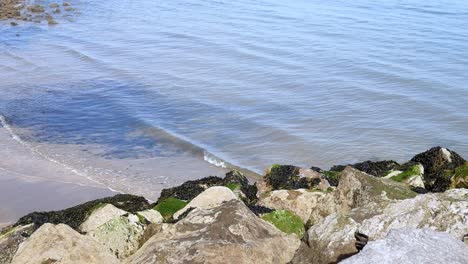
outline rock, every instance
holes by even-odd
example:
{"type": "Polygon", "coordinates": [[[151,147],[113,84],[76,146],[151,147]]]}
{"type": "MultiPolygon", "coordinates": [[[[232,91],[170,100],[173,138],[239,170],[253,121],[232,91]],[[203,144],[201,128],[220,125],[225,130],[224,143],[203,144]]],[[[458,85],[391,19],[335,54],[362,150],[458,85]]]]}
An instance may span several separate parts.
{"type": "Polygon", "coordinates": [[[71,7],[65,7],[64,10],[68,12],[70,11],[74,11],[75,9],[71,7]]]}
{"type": "Polygon", "coordinates": [[[48,17],[50,18],[47,18],[48,25],[54,25],[58,24],[52,17],[48,17]]]}
{"type": "Polygon", "coordinates": [[[398,263],[402,264],[423,263],[441,263],[464,264],[468,263],[468,246],[446,233],[425,229],[399,229],[390,231],[388,235],[385,239],[369,242],[362,252],[345,260],[340,263],[347,264],[351,264],[398,263]]]}
{"type": "Polygon", "coordinates": [[[468,188],[468,162],[465,163],[465,164],[457,168],[453,171],[447,172],[452,175],[451,178],[450,188],[468,188]]]}
{"type": "Polygon", "coordinates": [[[383,210],[382,214],[363,220],[359,228],[359,232],[368,235],[370,240],[374,240],[384,238],[390,229],[394,229],[411,227],[412,228],[428,228],[435,229],[449,233],[461,240],[464,235],[468,233],[468,189],[455,189],[442,193],[430,193],[423,195],[419,195],[413,199],[404,200],[390,205],[383,210]]]}
{"type": "Polygon", "coordinates": [[[18,26],[18,23],[14,22],[10,22],[10,25],[13,26],[18,26]]]}
{"type": "Polygon", "coordinates": [[[49,7],[54,9],[59,7],[60,6],[56,3],[51,3],[49,6],[49,7]]]}
{"type": "Polygon", "coordinates": [[[325,190],[330,187],[330,185],[323,175],[315,171],[310,169],[306,169],[290,165],[279,165],[275,164],[270,168],[262,179],[262,180],[257,183],[257,187],[259,187],[259,191],[263,193],[274,190],[278,190],[283,189],[287,190],[296,189],[308,189],[317,188],[323,190],[325,190]]]}
{"type": "Polygon", "coordinates": [[[31,224],[24,226],[8,227],[0,233],[0,263],[10,263],[13,257],[17,251],[20,244],[24,241],[33,233],[36,228],[31,224]]]}
{"type": "Polygon", "coordinates": [[[178,219],[180,215],[184,214],[189,208],[200,208],[207,209],[211,208],[216,207],[227,201],[238,199],[237,197],[229,188],[221,186],[215,186],[209,188],[200,194],[187,204],[185,207],[174,214],[174,219],[178,219]]]}
{"type": "Polygon", "coordinates": [[[228,172],[225,176],[224,181],[224,185],[228,184],[229,183],[237,183],[241,185],[241,186],[248,185],[248,180],[243,174],[243,173],[237,170],[235,170],[228,172]]]}
{"type": "Polygon", "coordinates": [[[30,238],[21,245],[13,259],[12,264],[33,264],[56,263],[65,263],[69,264],[76,263],[94,263],[98,264],[105,263],[119,263],[116,257],[92,239],[86,236],[81,235],[77,232],[68,226],[63,224],[56,225],[50,224],[43,224],[37,231],[32,234],[30,238]]]}
{"type": "Polygon", "coordinates": [[[344,170],[346,166],[349,166],[366,173],[377,177],[383,177],[390,171],[398,168],[399,164],[396,162],[392,160],[378,161],[368,161],[370,160],[363,162],[354,164],[350,164],[345,166],[343,165],[338,165],[334,166],[329,170],[339,172],[344,170]]]}
{"type": "Polygon", "coordinates": [[[150,223],[158,224],[163,222],[164,219],[163,218],[161,214],[157,211],[153,209],[148,209],[148,210],[137,212],[137,215],[142,217],[147,221],[150,223]]]}
{"type": "Polygon", "coordinates": [[[193,210],[185,218],[148,240],[134,255],[130,257],[128,263],[136,263],[140,264],[147,263],[286,263],[290,261],[300,244],[300,240],[294,235],[287,235],[279,231],[273,226],[256,217],[243,203],[237,200],[230,200],[221,206],[209,209],[198,208],[193,210]]]}
{"type": "Polygon", "coordinates": [[[398,170],[394,171],[393,171],[383,178],[388,178],[395,181],[399,182],[403,182],[414,188],[425,188],[423,180],[424,171],[424,167],[420,163],[416,163],[409,166],[403,171],[398,170]]]}
{"type": "Polygon", "coordinates": [[[288,210],[299,216],[304,224],[308,223],[312,224],[318,222],[331,213],[334,212],[335,206],[335,202],[332,193],[325,191],[315,191],[303,189],[298,189],[296,190],[278,190],[270,192],[262,196],[259,200],[258,205],[278,210],[288,210]]]}
{"type": "Polygon", "coordinates": [[[117,216],[89,233],[88,235],[93,238],[115,255],[118,259],[123,259],[131,255],[139,248],[141,239],[142,239],[144,231],[144,226],[136,215],[130,214],[127,216],[117,216]]]}
{"type": "Polygon", "coordinates": [[[32,6],[28,6],[27,9],[29,12],[36,13],[41,13],[45,11],[43,6],[39,5],[34,5],[32,6]]]}
{"type": "Polygon", "coordinates": [[[417,195],[409,187],[404,184],[387,179],[379,178],[374,177],[350,167],[347,167],[343,170],[339,185],[336,190],[335,197],[341,214],[349,214],[351,210],[356,209],[355,212],[356,217],[359,213],[361,220],[380,213],[386,206],[395,201],[413,198],[417,195]]]}
{"type": "Polygon", "coordinates": [[[424,168],[424,183],[427,190],[434,192],[442,192],[448,189],[450,185],[450,177],[445,174],[445,170],[453,170],[465,163],[465,160],[461,156],[454,152],[448,149],[440,147],[434,147],[425,152],[418,154],[410,160],[414,162],[418,162],[422,164],[424,168]]]}
{"type": "Polygon", "coordinates": [[[329,183],[330,185],[335,187],[338,186],[339,181],[341,177],[342,172],[340,171],[323,171],[322,173],[325,177],[325,178],[329,183]]]}
{"type": "Polygon", "coordinates": [[[64,6],[68,6],[72,5],[68,2],[63,2],[62,6],[63,5],[64,6]]]}
{"type": "Polygon", "coordinates": [[[319,224],[313,225],[307,232],[307,243],[302,245],[295,255],[292,263],[297,264],[307,263],[322,264],[335,263],[358,252],[355,243],[356,243],[355,234],[358,227],[358,223],[348,216],[344,216],[335,213],[323,219],[325,220],[319,224]]]}
{"type": "Polygon", "coordinates": [[[357,232],[366,236],[371,241],[384,238],[391,229],[406,228],[428,228],[446,232],[451,234],[461,241],[464,235],[468,233],[468,193],[468,189],[455,189],[442,193],[430,193],[423,195],[419,195],[412,199],[396,200],[387,204],[382,203],[383,208],[375,209],[375,201],[364,204],[349,211],[338,211],[326,217],[324,221],[312,226],[307,233],[309,248],[300,250],[295,260],[313,259],[312,263],[325,263],[334,262],[357,253],[357,240],[354,234],[357,232]],[[368,206],[379,213],[370,213],[371,209],[366,208],[368,206]]]}
{"type": "Polygon", "coordinates": [[[142,197],[125,194],[119,194],[114,196],[95,200],[73,207],[61,211],[41,212],[34,212],[20,218],[15,225],[25,225],[33,223],[38,227],[45,223],[50,223],[57,224],[62,223],[76,229],[82,224],[95,209],[105,204],[111,204],[118,208],[131,213],[135,213],[139,211],[145,210],[150,208],[150,205],[146,199],[142,197]]]}
{"type": "Polygon", "coordinates": [[[96,229],[105,223],[116,217],[121,216],[127,214],[127,212],[117,208],[110,204],[105,204],[91,212],[89,217],[80,225],[78,229],[82,232],[86,233],[96,229]]]}
{"type": "Polygon", "coordinates": [[[188,204],[186,201],[183,201],[176,198],[170,197],[164,200],[159,200],[157,205],[153,208],[161,214],[165,221],[169,221],[173,220],[173,214],[182,209],[188,204]]]}
{"type": "Polygon", "coordinates": [[[53,11],[53,13],[61,13],[61,12],[60,8],[55,8],[53,11]]]}

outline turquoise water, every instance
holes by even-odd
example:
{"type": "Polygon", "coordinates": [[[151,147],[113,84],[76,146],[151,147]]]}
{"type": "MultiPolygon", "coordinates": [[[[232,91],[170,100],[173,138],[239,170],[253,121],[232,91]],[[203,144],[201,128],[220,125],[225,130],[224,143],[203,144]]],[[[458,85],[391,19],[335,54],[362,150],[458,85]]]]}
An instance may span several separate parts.
{"type": "Polygon", "coordinates": [[[301,1],[218,1],[208,0],[178,1],[105,1],[71,1],[77,12],[56,18],[59,24],[53,27],[42,24],[24,24],[11,28],[7,22],[0,24],[0,110],[21,138],[50,155],[66,156],[60,145],[99,146],[99,152],[80,151],[62,162],[71,163],[79,157],[87,160],[87,170],[93,167],[105,169],[106,165],[92,163],[93,155],[103,159],[118,161],[163,157],[165,163],[154,164],[153,172],[140,177],[130,170],[124,177],[113,179],[109,185],[131,176],[136,181],[145,177],[144,185],[163,186],[169,182],[150,179],[171,170],[176,176],[201,177],[206,173],[223,174],[215,166],[236,166],[260,173],[271,163],[285,163],[326,168],[334,164],[374,159],[392,159],[402,161],[434,145],[443,145],[468,158],[468,1],[301,1]],[[187,171],[186,164],[192,162],[200,165],[187,171]],[[185,164],[174,165],[180,158],[185,164]]]}

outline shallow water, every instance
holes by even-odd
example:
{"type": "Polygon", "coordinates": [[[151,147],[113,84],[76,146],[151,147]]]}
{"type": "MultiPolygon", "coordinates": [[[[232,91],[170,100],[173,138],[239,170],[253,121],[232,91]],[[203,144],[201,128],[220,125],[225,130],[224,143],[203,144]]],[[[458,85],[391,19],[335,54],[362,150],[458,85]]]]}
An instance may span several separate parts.
{"type": "Polygon", "coordinates": [[[211,174],[223,175],[225,167],[236,166],[260,173],[271,163],[285,163],[326,168],[334,164],[373,159],[392,159],[403,161],[433,145],[443,145],[468,158],[468,87],[468,1],[445,1],[301,1],[215,1],[211,0],[179,1],[97,1],[70,1],[77,11],[56,18],[60,25],[52,27],[42,24],[24,24],[14,28],[3,22],[0,26],[0,111],[16,135],[38,152],[115,189],[156,197],[160,188],[211,174]]]}

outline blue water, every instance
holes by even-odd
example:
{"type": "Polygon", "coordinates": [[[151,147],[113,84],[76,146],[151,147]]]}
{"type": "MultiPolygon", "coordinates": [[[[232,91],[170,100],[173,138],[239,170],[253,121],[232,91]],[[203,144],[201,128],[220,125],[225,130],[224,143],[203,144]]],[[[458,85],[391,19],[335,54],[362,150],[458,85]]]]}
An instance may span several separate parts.
{"type": "MultiPolygon", "coordinates": [[[[33,23],[11,28],[7,22],[0,25],[0,110],[20,132],[26,129],[32,132],[22,136],[29,142],[51,143],[51,153],[55,144],[98,144],[106,149],[100,156],[109,159],[186,156],[201,161],[208,155],[228,166],[236,166],[260,173],[271,163],[285,163],[326,168],[334,164],[374,159],[391,159],[402,161],[432,146],[443,145],[468,158],[468,1],[443,1],[372,1],[368,0],[346,1],[280,0],[248,1],[179,0],[163,1],[144,0],[136,1],[71,1],[78,12],[56,17],[59,24],[53,27],[33,23]]],[[[185,175],[184,165],[173,169],[185,175]]]]}

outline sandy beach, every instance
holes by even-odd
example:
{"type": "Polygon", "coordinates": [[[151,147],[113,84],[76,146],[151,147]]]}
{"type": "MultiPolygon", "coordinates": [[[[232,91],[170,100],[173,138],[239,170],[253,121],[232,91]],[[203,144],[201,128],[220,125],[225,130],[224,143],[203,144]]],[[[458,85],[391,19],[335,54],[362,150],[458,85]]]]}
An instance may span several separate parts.
{"type": "Polygon", "coordinates": [[[116,193],[96,183],[78,176],[69,169],[59,164],[53,162],[42,157],[26,146],[15,140],[11,136],[4,127],[0,127],[0,205],[0,227],[13,223],[20,217],[32,211],[40,211],[57,210],[69,207],[93,199],[114,195],[116,193]]]}

